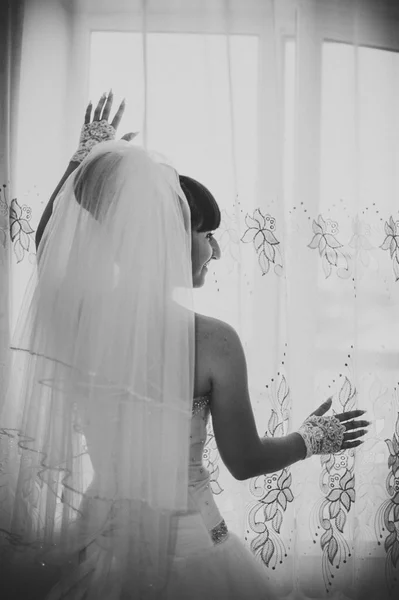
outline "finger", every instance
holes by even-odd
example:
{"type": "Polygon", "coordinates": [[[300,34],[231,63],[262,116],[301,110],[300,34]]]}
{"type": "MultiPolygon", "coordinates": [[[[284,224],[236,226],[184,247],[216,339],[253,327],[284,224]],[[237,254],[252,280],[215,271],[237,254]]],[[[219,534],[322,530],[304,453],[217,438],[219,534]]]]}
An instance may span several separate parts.
{"type": "Polygon", "coordinates": [[[101,116],[101,120],[108,120],[111,111],[113,100],[113,94],[112,89],[111,89],[108,95],[108,97],[104,107],[104,109],[101,116]]]}
{"type": "Polygon", "coordinates": [[[366,411],[364,410],[353,410],[355,411],[351,411],[338,414],[334,415],[340,422],[347,421],[363,415],[364,415],[366,411]]]}
{"type": "Polygon", "coordinates": [[[344,434],[344,441],[347,441],[356,439],[362,437],[368,433],[367,430],[363,429],[361,429],[361,430],[344,434]]]}
{"type": "Polygon", "coordinates": [[[91,102],[90,102],[87,107],[85,114],[85,115],[84,123],[86,124],[90,123],[91,118],[92,104],[91,102]]]}
{"type": "Polygon", "coordinates": [[[321,416],[327,412],[330,408],[332,403],[332,398],[329,398],[318,407],[311,415],[317,416],[321,416]]]}
{"type": "Polygon", "coordinates": [[[345,427],[347,431],[362,428],[367,427],[372,424],[368,421],[362,420],[356,420],[345,423],[345,427]]]}
{"type": "Polygon", "coordinates": [[[355,448],[359,446],[365,442],[362,440],[356,440],[354,441],[344,442],[342,445],[342,449],[346,450],[347,449],[355,448]]]}
{"type": "Polygon", "coordinates": [[[128,141],[130,141],[135,138],[138,134],[140,132],[132,132],[125,134],[121,139],[128,141]]]}
{"type": "Polygon", "coordinates": [[[106,100],[106,95],[104,92],[100,99],[95,110],[93,118],[93,121],[99,121],[100,119],[103,107],[106,100]]]}
{"type": "Polygon", "coordinates": [[[113,126],[115,130],[117,129],[119,125],[125,110],[125,99],[123,99],[119,107],[117,112],[114,117],[114,118],[111,124],[113,126]]]}

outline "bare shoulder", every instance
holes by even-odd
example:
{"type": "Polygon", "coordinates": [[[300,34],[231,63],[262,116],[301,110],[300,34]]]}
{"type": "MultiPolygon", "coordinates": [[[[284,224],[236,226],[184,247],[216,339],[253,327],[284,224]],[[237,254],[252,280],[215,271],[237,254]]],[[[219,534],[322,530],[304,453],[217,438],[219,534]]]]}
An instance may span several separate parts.
{"type": "Polygon", "coordinates": [[[207,363],[207,369],[210,376],[212,388],[215,389],[227,380],[230,382],[238,377],[241,383],[246,381],[246,365],[244,353],[240,339],[235,329],[230,325],[223,321],[212,317],[196,314],[196,325],[197,353],[203,363],[207,363]]]}
{"type": "Polygon", "coordinates": [[[234,328],[230,325],[222,320],[196,313],[195,318],[196,334],[199,341],[205,345],[208,353],[219,355],[220,351],[229,352],[235,344],[240,343],[238,335],[234,328]]]}

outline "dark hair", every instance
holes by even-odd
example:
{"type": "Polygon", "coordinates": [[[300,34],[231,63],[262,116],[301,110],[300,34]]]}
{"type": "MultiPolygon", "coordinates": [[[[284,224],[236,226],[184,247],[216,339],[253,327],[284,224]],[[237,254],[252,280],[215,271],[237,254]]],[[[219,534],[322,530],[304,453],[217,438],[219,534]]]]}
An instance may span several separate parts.
{"type": "Polygon", "coordinates": [[[220,226],[221,216],[219,207],[214,197],[206,187],[194,179],[187,176],[180,175],[179,178],[181,187],[186,197],[191,213],[191,229],[200,232],[212,231],[216,229],[220,226]]]}
{"type": "MultiPolygon", "coordinates": [[[[113,153],[110,160],[104,161],[105,153],[94,157],[83,170],[78,171],[74,181],[74,191],[77,202],[96,219],[101,221],[110,206],[106,203],[98,204],[103,192],[105,178],[108,188],[112,190],[112,185],[117,177],[117,166],[121,159],[119,154],[113,153]],[[106,170],[107,177],[103,178],[106,170]]],[[[191,215],[191,230],[199,232],[213,231],[220,226],[221,217],[220,210],[214,197],[206,187],[196,180],[187,176],[179,175],[180,184],[188,203],[191,215]]]]}

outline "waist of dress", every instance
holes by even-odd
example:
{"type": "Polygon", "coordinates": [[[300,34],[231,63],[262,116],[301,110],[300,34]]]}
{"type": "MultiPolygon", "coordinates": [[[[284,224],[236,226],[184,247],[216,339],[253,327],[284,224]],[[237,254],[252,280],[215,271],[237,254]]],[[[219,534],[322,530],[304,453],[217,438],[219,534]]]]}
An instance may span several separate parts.
{"type": "Polygon", "coordinates": [[[186,545],[190,547],[197,545],[201,547],[211,547],[227,540],[229,533],[227,526],[223,518],[216,526],[210,529],[207,526],[200,511],[189,511],[185,512],[181,512],[177,514],[177,539],[180,541],[178,545],[182,548],[186,545]]]}
{"type": "Polygon", "coordinates": [[[188,495],[188,503],[189,511],[194,513],[198,511],[213,543],[216,544],[223,542],[228,536],[228,529],[226,524],[219,511],[212,492],[210,475],[206,468],[202,465],[197,465],[194,467],[190,467],[188,495]]]}

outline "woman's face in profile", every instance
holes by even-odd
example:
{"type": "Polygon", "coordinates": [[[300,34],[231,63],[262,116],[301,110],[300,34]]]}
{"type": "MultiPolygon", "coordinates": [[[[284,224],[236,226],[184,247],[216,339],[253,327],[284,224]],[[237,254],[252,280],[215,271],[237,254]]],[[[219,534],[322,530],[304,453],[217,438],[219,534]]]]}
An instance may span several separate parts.
{"type": "Polygon", "coordinates": [[[193,287],[198,288],[203,286],[205,282],[205,278],[208,270],[207,266],[211,259],[220,260],[221,253],[219,245],[214,237],[212,232],[199,232],[194,230],[192,233],[192,248],[191,252],[192,264],[192,271],[193,287]]]}

